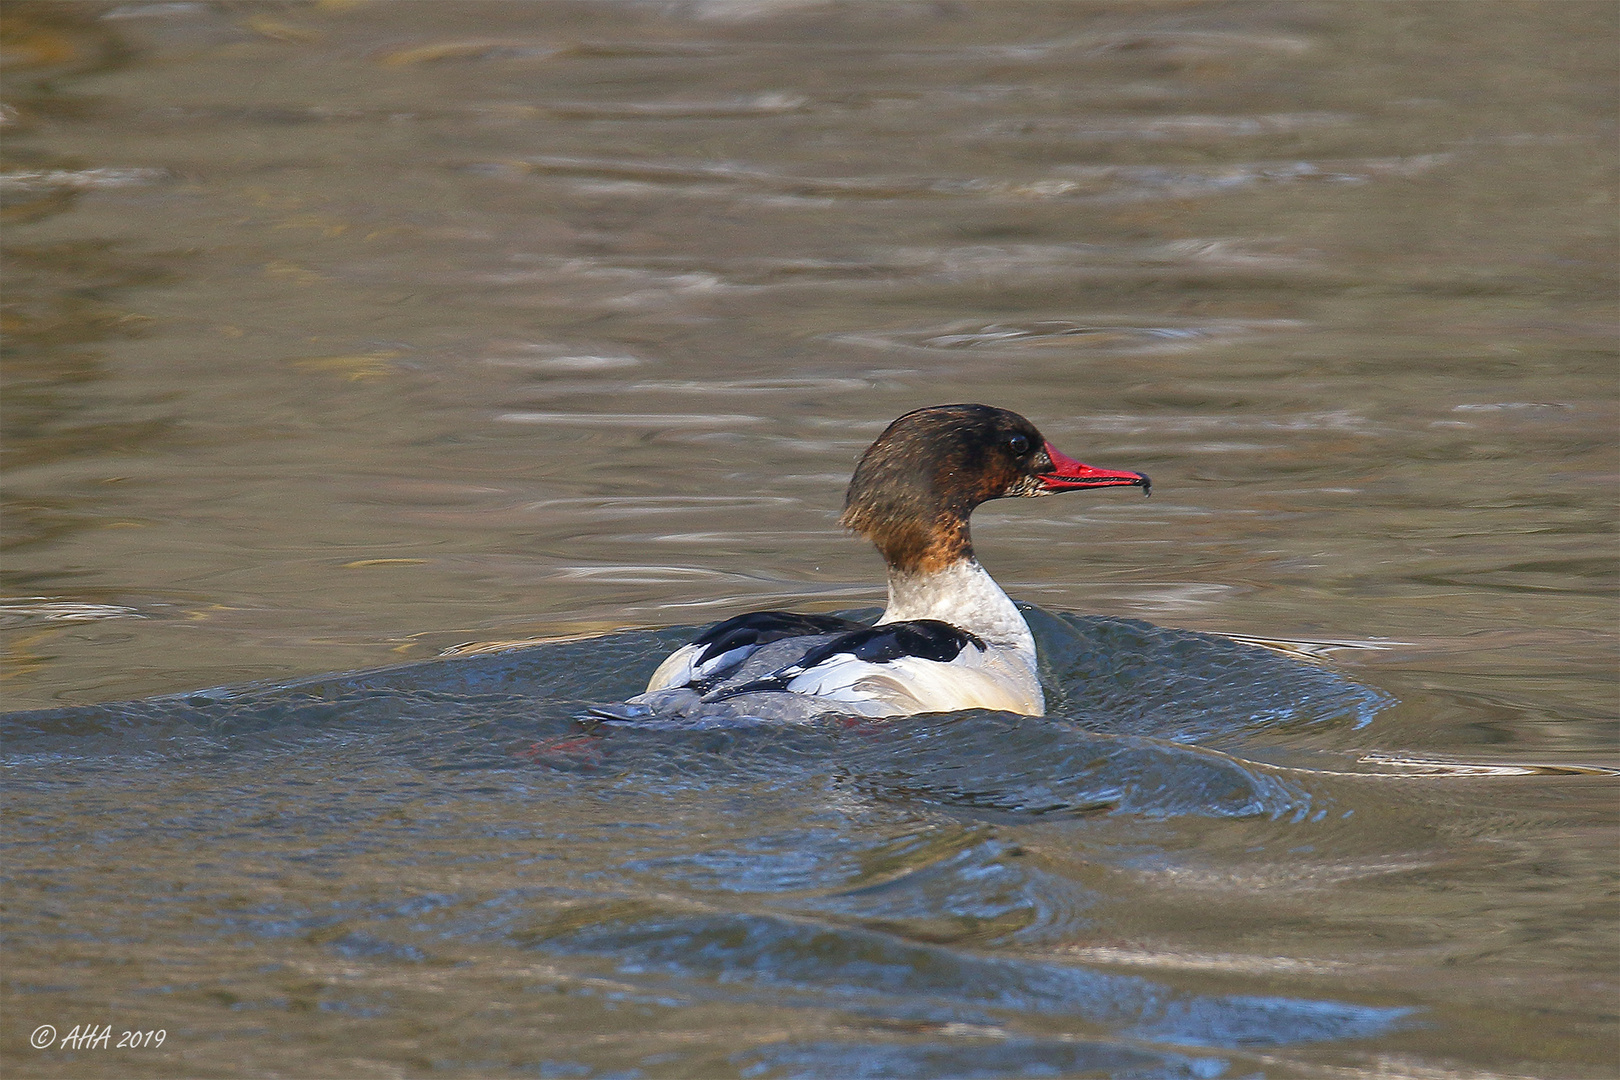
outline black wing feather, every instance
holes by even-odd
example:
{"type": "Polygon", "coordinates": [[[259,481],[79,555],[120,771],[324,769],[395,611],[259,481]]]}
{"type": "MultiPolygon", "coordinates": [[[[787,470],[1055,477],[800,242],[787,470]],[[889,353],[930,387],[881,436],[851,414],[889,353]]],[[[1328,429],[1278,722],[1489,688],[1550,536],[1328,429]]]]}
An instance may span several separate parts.
{"type": "Polygon", "coordinates": [[[716,701],[751,692],[785,690],[788,683],[806,671],[836,655],[848,654],[868,663],[884,663],[907,656],[942,662],[954,660],[969,644],[985,651],[986,645],[978,636],[942,621],[925,619],[898,622],[857,629],[811,649],[799,660],[775,673],[739,686],[724,688],[704,696],[704,701],[716,701]]]}
{"type": "Polygon", "coordinates": [[[781,611],[758,611],[737,616],[714,625],[695,638],[691,644],[706,646],[695,662],[694,667],[733,649],[750,645],[762,645],[791,637],[843,633],[862,629],[862,624],[835,616],[796,613],[781,611]]]}
{"type": "Polygon", "coordinates": [[[808,652],[795,666],[802,670],[812,667],[835,655],[848,653],[863,661],[882,663],[909,656],[943,662],[953,661],[970,643],[985,648],[983,641],[970,632],[939,620],[911,620],[864,628],[843,635],[808,652]]]}

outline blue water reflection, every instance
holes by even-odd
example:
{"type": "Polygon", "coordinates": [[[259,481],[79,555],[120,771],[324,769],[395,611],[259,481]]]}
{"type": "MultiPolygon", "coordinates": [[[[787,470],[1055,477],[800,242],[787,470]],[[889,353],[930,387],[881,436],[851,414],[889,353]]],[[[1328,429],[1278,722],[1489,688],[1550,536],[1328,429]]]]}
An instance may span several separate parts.
{"type": "MultiPolygon", "coordinates": [[[[733,1057],[745,1075],[1223,1076],[1243,1049],[1364,1038],[1400,1027],[1409,1009],[1287,994],[1213,991],[1058,959],[1055,950],[1088,940],[1094,908],[1111,900],[1105,880],[1025,850],[1024,830],[1065,828],[1076,851],[1095,828],[1127,829],[1091,858],[1124,866],[1164,854],[1164,823],[1264,821],[1286,830],[1320,817],[1328,796],[1305,775],[1244,758],[1246,745],[1365,724],[1389,699],[1331,670],[1227,639],[1120,620],[1031,611],[1055,711],[1045,718],[976,711],[893,720],[672,730],[580,721],[584,705],[630,694],[683,631],[635,632],[327,677],[0,717],[13,793],[44,805],[116,789],[124,812],[95,842],[164,844],[244,887],[246,897],[176,895],[160,873],[121,883],[126,911],[187,911],[187,937],[300,944],[364,970],[442,965],[470,948],[541,958],[581,995],[676,1010],[698,1005],[819,1011],[883,1033],[871,1039],[777,1042],[733,1057]],[[321,884],[301,889],[252,885],[289,875],[321,884]]],[[[105,889],[71,870],[74,838],[41,828],[30,854],[70,894],[105,889]]],[[[366,1011],[388,1007],[354,995],[326,998],[319,1007],[366,1011]]]]}

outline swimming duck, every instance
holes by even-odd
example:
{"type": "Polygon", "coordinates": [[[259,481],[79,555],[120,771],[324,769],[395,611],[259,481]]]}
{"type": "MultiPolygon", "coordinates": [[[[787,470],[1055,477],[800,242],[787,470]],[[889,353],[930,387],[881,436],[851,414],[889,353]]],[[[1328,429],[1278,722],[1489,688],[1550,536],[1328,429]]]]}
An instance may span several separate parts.
{"type": "Polygon", "coordinates": [[[1143,473],[1099,468],[1063,456],[1024,416],[980,403],[930,406],[905,414],[890,424],[860,459],[847,492],[841,524],[872,542],[888,564],[888,602],[882,617],[871,627],[832,615],[768,611],[746,613],[716,624],[669,656],[654,672],[645,692],[620,705],[591,710],[600,719],[675,723],[730,720],[803,722],[827,714],[879,717],[980,708],[1040,716],[1045,710],[1033,637],[1019,610],[974,557],[968,521],[974,508],[990,499],[1052,495],[1067,491],[1120,486],[1151,487],[1143,473]]]}

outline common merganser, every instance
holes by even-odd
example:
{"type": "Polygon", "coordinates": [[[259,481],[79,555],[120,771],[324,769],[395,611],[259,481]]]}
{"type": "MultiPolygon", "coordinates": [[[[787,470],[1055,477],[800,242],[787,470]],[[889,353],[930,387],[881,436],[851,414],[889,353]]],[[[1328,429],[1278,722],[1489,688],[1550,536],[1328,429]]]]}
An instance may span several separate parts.
{"type": "Polygon", "coordinates": [[[872,627],[834,616],[773,611],[750,612],[718,623],[670,655],[654,672],[645,691],[622,705],[591,710],[598,718],[676,723],[735,720],[804,721],[828,714],[880,717],[981,708],[1040,716],[1045,710],[1033,636],[1018,609],[974,557],[969,530],[971,510],[987,500],[1114,486],[1151,486],[1145,474],[1093,467],[1060,454],[1022,415],[978,403],[920,408],[893,421],[861,457],[847,492],[841,524],[872,541],[888,564],[888,604],[881,618],[872,627]]]}

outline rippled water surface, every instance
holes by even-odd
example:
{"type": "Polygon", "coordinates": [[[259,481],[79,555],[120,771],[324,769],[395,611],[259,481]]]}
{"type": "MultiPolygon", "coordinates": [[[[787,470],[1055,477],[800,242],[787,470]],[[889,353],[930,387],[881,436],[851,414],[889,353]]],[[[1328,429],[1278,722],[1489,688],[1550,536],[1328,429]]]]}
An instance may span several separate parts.
{"type": "Polygon", "coordinates": [[[1618,1074],[1616,908],[1616,8],[1608,3],[827,3],[811,1],[323,3],[7,3],[0,182],[5,228],[4,891],[7,913],[0,1061],[7,1076],[343,1075],[1611,1078],[1618,1074]],[[627,696],[690,628],[754,607],[872,611],[883,597],[879,558],[835,524],[852,462],[889,419],[916,406],[961,400],[1015,408],[1076,458],[1153,474],[1152,500],[1104,491],[986,506],[976,517],[979,556],[1028,611],[1041,646],[1050,718],[981,713],[776,730],[648,731],[577,721],[586,706],[627,696]],[[165,1033],[145,1049],[61,1045],[77,1024],[165,1033]]]}

